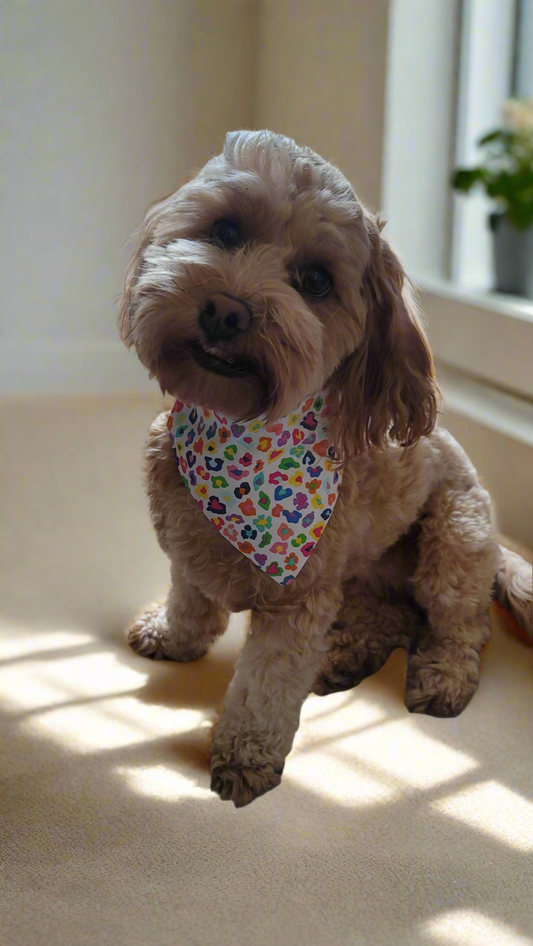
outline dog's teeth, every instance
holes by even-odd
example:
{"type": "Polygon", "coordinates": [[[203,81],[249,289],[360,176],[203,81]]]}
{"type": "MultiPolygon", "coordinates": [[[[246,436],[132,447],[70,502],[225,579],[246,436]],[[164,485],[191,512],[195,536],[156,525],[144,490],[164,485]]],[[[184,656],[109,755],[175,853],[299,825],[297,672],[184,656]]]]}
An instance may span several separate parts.
{"type": "Polygon", "coordinates": [[[227,363],[234,363],[234,358],[230,357],[225,357],[221,351],[217,347],[213,346],[204,345],[203,348],[206,353],[210,354],[218,359],[227,363]]]}

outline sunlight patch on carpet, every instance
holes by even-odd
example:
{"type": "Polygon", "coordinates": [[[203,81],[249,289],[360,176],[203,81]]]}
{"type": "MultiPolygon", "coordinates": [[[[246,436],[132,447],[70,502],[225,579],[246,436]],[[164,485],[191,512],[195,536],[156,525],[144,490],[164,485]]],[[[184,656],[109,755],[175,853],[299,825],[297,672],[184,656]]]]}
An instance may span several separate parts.
{"type": "Polygon", "coordinates": [[[0,640],[0,661],[20,658],[62,649],[89,644],[95,639],[87,633],[57,630],[48,632],[42,630],[36,634],[21,634],[14,630],[12,635],[1,635],[0,640]]]}
{"type": "Polygon", "coordinates": [[[533,803],[495,781],[487,781],[433,802],[431,808],[494,837],[517,850],[533,851],[533,803]]]}
{"type": "Polygon", "coordinates": [[[478,768],[477,761],[465,753],[451,748],[421,732],[412,720],[394,720],[383,725],[336,740],[336,749],[372,766],[375,771],[381,770],[405,785],[424,789],[429,788],[478,768]]]}
{"type": "Polygon", "coordinates": [[[0,666],[0,696],[12,710],[34,711],[73,699],[83,700],[102,696],[115,695],[137,689],[145,683],[147,674],[138,671],[119,661],[114,654],[107,652],[93,652],[76,656],[62,657],[55,655],[53,661],[29,659],[15,665],[0,666]]]}
{"type": "Polygon", "coordinates": [[[174,802],[182,798],[210,798],[214,801],[215,797],[209,788],[199,786],[175,769],[162,765],[142,767],[116,767],[115,772],[122,777],[134,792],[150,797],[174,802]]]}
{"type": "Polygon", "coordinates": [[[312,750],[290,756],[285,767],[284,782],[295,782],[304,788],[309,789],[323,797],[329,798],[340,804],[354,807],[374,805],[391,801],[398,793],[397,788],[387,783],[385,779],[379,780],[360,770],[354,761],[343,761],[326,750],[312,750]]]}
{"type": "Polygon", "coordinates": [[[312,698],[305,703],[302,712],[301,727],[296,736],[294,748],[288,759],[284,774],[284,780],[293,781],[341,804],[349,806],[366,806],[390,801],[397,793],[397,789],[385,778],[374,777],[361,769],[354,760],[341,757],[338,751],[339,742],[352,738],[361,729],[382,725],[387,719],[385,712],[374,703],[360,697],[354,698],[353,694],[339,693],[328,697],[327,701],[317,697],[312,698]]]}
{"type": "Polygon", "coordinates": [[[533,946],[533,939],[521,935],[506,924],[473,910],[457,910],[451,911],[423,924],[422,930],[429,935],[436,946],[492,946],[533,946]]]}
{"type": "Polygon", "coordinates": [[[75,752],[84,753],[108,750],[150,741],[163,737],[175,736],[195,730],[206,721],[204,714],[199,711],[146,704],[133,697],[121,697],[117,699],[104,699],[93,705],[70,706],[60,707],[29,718],[22,723],[21,730],[30,734],[49,737],[75,752]]]}
{"type": "Polygon", "coordinates": [[[301,724],[320,720],[320,728],[322,733],[327,729],[333,731],[336,721],[343,720],[343,724],[351,724],[353,729],[387,718],[385,711],[375,703],[351,691],[349,693],[343,692],[329,695],[326,699],[312,695],[303,703],[301,718],[301,724]]]}

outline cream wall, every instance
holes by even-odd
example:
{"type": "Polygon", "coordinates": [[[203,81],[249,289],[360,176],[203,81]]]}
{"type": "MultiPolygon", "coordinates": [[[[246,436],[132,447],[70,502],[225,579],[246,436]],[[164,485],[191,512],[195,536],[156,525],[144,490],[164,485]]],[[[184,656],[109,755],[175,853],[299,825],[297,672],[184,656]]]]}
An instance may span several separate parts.
{"type": "Polygon", "coordinates": [[[379,206],[388,0],[331,0],[173,0],[49,0],[46,4],[30,0],[4,8],[0,54],[0,82],[6,98],[1,120],[0,185],[4,191],[0,239],[0,393],[113,393],[150,387],[143,371],[117,340],[115,305],[129,248],[122,247],[150,202],[173,188],[184,174],[220,148],[226,131],[239,127],[270,127],[307,143],[340,165],[372,208],[379,206]]]}
{"type": "Polygon", "coordinates": [[[92,0],[89,4],[76,0],[27,0],[4,7],[0,53],[0,83],[5,95],[1,121],[0,185],[3,190],[0,241],[0,393],[108,393],[147,389],[150,385],[133,355],[127,354],[116,337],[115,305],[129,248],[122,247],[150,202],[173,188],[184,174],[220,148],[226,131],[239,127],[270,127],[305,142],[340,165],[369,206],[378,208],[380,191],[388,0],[333,0],[327,4],[316,0],[92,0]]]}
{"type": "Polygon", "coordinates": [[[338,165],[353,183],[358,194],[373,210],[378,209],[380,201],[388,10],[389,0],[264,0],[260,5],[258,28],[258,59],[255,120],[257,124],[286,134],[310,146],[338,165]]]}
{"type": "Polygon", "coordinates": [[[142,384],[142,375],[117,342],[115,306],[127,253],[121,249],[150,202],[172,189],[188,169],[220,149],[226,131],[252,122],[252,48],[249,37],[254,33],[255,4],[249,0],[99,0],[49,0],[45,3],[28,0],[3,6],[0,53],[0,86],[3,91],[0,185],[3,190],[0,244],[0,391],[46,391],[113,390],[115,386],[142,384]]]}

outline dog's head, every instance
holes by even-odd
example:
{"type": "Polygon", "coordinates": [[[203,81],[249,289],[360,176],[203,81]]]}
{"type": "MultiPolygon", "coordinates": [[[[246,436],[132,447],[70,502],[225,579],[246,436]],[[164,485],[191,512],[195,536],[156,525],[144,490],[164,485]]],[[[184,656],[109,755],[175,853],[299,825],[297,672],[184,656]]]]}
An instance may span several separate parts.
{"type": "Polygon", "coordinates": [[[436,393],[430,352],[402,266],[380,234],[380,223],[360,205],[352,188],[340,172],[310,150],[269,131],[229,133],[222,154],[210,160],[194,179],[152,208],[144,220],[140,244],[127,273],[120,318],[121,334],[166,392],[240,420],[267,414],[272,420],[293,410],[303,398],[328,384],[334,399],[333,437],[348,457],[369,443],[381,444],[386,435],[410,444],[434,427],[436,412],[436,393]]]}

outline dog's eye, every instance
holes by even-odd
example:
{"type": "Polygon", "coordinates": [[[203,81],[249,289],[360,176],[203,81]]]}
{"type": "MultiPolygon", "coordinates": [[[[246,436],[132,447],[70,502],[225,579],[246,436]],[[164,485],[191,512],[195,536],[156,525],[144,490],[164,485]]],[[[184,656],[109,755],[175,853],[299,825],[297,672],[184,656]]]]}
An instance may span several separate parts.
{"type": "Polygon", "coordinates": [[[320,266],[310,266],[300,277],[300,288],[307,293],[315,297],[323,297],[329,294],[333,287],[333,281],[330,275],[326,269],[320,266]]]}
{"type": "Polygon", "coordinates": [[[242,242],[242,236],[240,228],[238,224],[230,220],[223,219],[215,221],[211,230],[211,239],[223,247],[229,249],[239,246],[242,242]]]}

